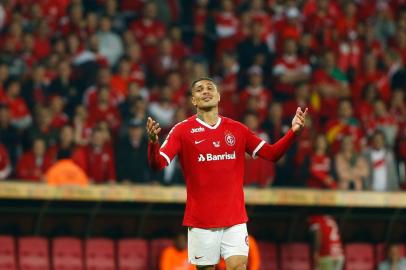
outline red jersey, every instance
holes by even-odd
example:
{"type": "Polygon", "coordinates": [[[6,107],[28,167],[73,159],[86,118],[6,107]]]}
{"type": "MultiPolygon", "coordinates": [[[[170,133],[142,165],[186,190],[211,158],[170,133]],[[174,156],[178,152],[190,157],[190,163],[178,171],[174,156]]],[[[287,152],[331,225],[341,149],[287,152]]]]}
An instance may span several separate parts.
{"type": "Polygon", "coordinates": [[[309,218],[309,222],[310,230],[318,230],[321,232],[320,253],[319,255],[322,257],[327,256],[331,256],[336,258],[343,256],[343,252],[342,245],[338,228],[336,221],[330,216],[326,215],[314,215],[309,218]]]}
{"type": "Polygon", "coordinates": [[[326,178],[331,175],[331,173],[332,161],[330,157],[326,155],[323,155],[313,154],[310,158],[309,170],[310,176],[308,180],[307,179],[307,184],[309,187],[316,188],[336,188],[335,182],[332,186],[328,186],[325,181],[326,178]]]}
{"type": "Polygon", "coordinates": [[[212,228],[227,227],[247,222],[247,216],[244,204],[243,184],[245,155],[247,153],[254,157],[258,155],[272,161],[276,161],[285,153],[295,137],[291,130],[283,138],[273,145],[268,144],[257,136],[241,123],[221,116],[215,125],[211,126],[196,117],[193,116],[173,126],[161,148],[159,143],[149,143],[148,153],[150,165],[155,169],[161,169],[168,165],[177,154],[186,180],[187,196],[183,225],[201,228],[212,228]]]}

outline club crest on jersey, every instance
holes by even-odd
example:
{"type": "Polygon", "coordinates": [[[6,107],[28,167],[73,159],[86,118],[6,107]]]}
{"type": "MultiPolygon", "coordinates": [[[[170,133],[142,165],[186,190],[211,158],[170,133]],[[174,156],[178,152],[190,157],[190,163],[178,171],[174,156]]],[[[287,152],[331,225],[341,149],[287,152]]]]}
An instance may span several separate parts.
{"type": "Polygon", "coordinates": [[[226,130],[225,137],[225,142],[228,144],[226,145],[233,146],[235,145],[235,138],[233,134],[231,132],[227,131],[226,130]]]}
{"type": "Polygon", "coordinates": [[[199,128],[192,128],[190,132],[191,133],[193,134],[194,133],[204,132],[206,130],[202,127],[197,127],[199,128]]]}

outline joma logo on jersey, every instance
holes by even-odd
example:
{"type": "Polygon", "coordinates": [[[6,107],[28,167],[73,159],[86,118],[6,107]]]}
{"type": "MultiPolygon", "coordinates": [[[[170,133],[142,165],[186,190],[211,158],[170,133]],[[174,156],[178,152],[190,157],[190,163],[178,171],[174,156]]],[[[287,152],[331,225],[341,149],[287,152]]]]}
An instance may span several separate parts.
{"type": "Polygon", "coordinates": [[[192,128],[190,132],[191,133],[196,133],[203,132],[206,130],[202,127],[198,127],[200,128],[192,128]]]}
{"type": "Polygon", "coordinates": [[[203,162],[207,161],[207,162],[211,161],[226,160],[234,160],[236,159],[236,155],[234,150],[232,153],[228,153],[226,152],[223,154],[215,154],[207,153],[206,155],[200,154],[199,153],[198,162],[203,162]]]}

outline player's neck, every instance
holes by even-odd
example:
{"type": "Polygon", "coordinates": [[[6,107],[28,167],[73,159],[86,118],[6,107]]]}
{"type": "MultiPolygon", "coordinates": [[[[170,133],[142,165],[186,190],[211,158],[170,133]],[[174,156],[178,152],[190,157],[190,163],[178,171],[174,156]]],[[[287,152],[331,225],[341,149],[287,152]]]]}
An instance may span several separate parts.
{"type": "Polygon", "coordinates": [[[201,120],[210,125],[215,125],[217,122],[219,117],[217,108],[207,111],[202,110],[198,109],[197,112],[197,118],[201,120]]]}

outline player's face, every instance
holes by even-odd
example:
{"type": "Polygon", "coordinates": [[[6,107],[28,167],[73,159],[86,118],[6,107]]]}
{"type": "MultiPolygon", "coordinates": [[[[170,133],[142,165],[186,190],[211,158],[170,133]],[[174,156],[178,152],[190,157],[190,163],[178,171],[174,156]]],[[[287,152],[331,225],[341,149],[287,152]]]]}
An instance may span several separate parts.
{"type": "Polygon", "coordinates": [[[209,109],[215,107],[217,107],[220,100],[220,95],[216,86],[213,82],[205,80],[204,80],[197,82],[192,90],[192,101],[193,105],[200,109],[209,109]]]}

